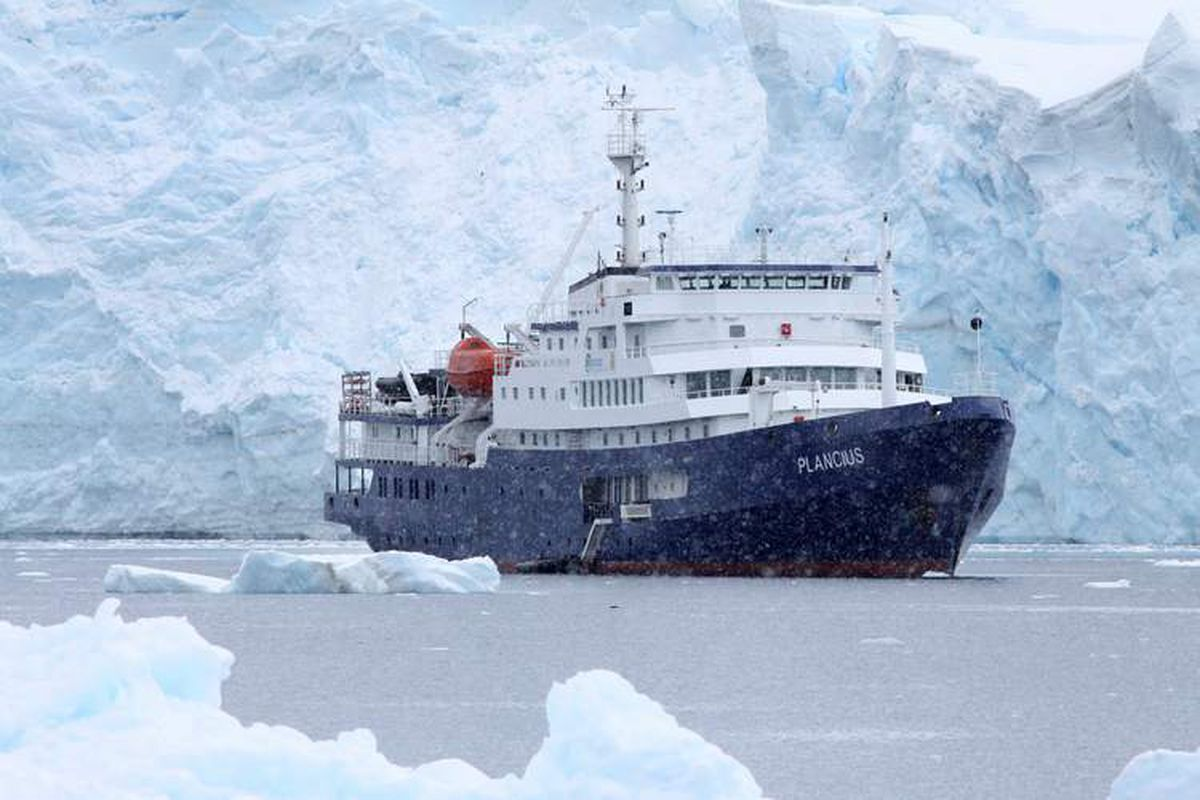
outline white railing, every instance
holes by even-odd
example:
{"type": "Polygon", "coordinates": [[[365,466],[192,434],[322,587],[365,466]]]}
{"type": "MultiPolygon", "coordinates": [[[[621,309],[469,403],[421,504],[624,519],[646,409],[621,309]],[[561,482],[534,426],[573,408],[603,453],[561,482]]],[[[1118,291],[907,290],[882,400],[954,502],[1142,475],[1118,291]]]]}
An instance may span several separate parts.
{"type": "Polygon", "coordinates": [[[419,445],[411,443],[357,438],[348,438],[342,441],[338,458],[406,462],[419,464],[430,463],[430,448],[426,445],[419,445]]]}
{"type": "Polygon", "coordinates": [[[874,263],[874,255],[867,256],[851,251],[834,252],[827,250],[790,248],[778,249],[768,246],[765,261],[759,244],[746,243],[722,246],[703,246],[672,244],[668,241],[662,251],[653,251],[648,254],[647,264],[695,265],[707,272],[718,272],[721,265],[785,264],[790,265],[827,265],[845,267],[847,271],[852,271],[853,267],[874,263]]]}
{"type": "Polygon", "coordinates": [[[998,389],[997,373],[992,372],[979,372],[972,371],[968,372],[957,373],[954,377],[955,394],[990,395],[998,395],[998,389]]]}
{"type": "Polygon", "coordinates": [[[647,355],[647,350],[645,346],[637,346],[635,347],[627,347],[625,350],[625,356],[627,359],[642,358],[647,355]]]}
{"type": "Polygon", "coordinates": [[[529,324],[540,323],[546,323],[568,321],[570,316],[569,308],[567,302],[555,302],[553,303],[536,303],[527,307],[526,319],[529,324]]]}
{"type": "MultiPolygon", "coordinates": [[[[751,347],[835,346],[880,347],[872,337],[855,337],[835,339],[811,339],[793,336],[786,338],[742,338],[655,344],[644,349],[650,354],[686,352],[696,350],[727,349],[739,349],[751,347]]],[[[919,349],[915,344],[907,342],[897,343],[897,351],[919,353],[919,349]]]]}
{"type": "MultiPolygon", "coordinates": [[[[363,414],[400,417],[405,416],[414,416],[415,410],[413,403],[408,400],[392,401],[385,399],[385,395],[377,393],[370,399],[356,396],[343,399],[339,406],[341,414],[363,414]]],[[[429,416],[455,416],[461,412],[466,401],[460,396],[451,396],[438,400],[430,398],[429,416]]]]}
{"type": "MultiPolygon", "coordinates": [[[[867,381],[846,382],[794,381],[770,381],[766,386],[779,391],[802,391],[812,393],[824,393],[834,391],[862,391],[879,392],[883,389],[879,382],[867,381]]],[[[748,387],[736,387],[713,390],[688,390],[676,387],[673,396],[677,399],[698,399],[748,394],[752,389],[748,387]]],[[[901,392],[942,396],[951,396],[950,392],[925,385],[897,384],[897,391],[901,392]]]]}
{"type": "Polygon", "coordinates": [[[644,152],[644,145],[640,137],[635,136],[631,133],[614,133],[607,136],[607,156],[615,156],[630,155],[644,152]]]}

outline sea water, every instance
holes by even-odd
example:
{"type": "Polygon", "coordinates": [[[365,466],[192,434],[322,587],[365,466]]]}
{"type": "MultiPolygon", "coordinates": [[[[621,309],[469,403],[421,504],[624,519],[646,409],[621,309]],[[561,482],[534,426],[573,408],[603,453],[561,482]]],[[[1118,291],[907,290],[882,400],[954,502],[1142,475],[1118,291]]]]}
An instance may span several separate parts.
{"type": "MultiPolygon", "coordinates": [[[[1193,751],[1200,743],[1200,550],[1143,548],[975,547],[954,580],[789,580],[506,576],[497,593],[481,595],[142,595],[122,597],[123,616],[186,615],[206,638],[235,652],[238,661],[225,688],[225,708],[242,720],[287,724],[318,738],[361,726],[374,730],[384,755],[403,765],[457,756],[495,775],[522,769],[545,733],[544,698],[551,683],[596,666],[616,670],[691,728],[747,765],[771,798],[1100,798],[1132,755],[1160,746],[1193,751]]],[[[58,622],[72,614],[93,612],[103,596],[102,577],[112,563],[131,563],[229,577],[251,543],[107,542],[5,542],[0,545],[0,618],[20,624],[58,622]]],[[[304,553],[365,553],[361,544],[270,543],[272,548],[304,553]]]]}

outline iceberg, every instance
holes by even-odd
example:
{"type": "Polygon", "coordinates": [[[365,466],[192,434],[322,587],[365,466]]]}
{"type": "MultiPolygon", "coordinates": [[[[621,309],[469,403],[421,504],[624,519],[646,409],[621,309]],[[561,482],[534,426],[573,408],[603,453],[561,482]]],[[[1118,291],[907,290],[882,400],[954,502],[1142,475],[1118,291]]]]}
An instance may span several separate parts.
{"type": "MultiPolygon", "coordinates": [[[[230,3],[199,11],[136,0],[108,3],[9,4],[0,16],[0,74],[13,100],[0,109],[0,399],[0,519],[6,532],[202,530],[230,534],[322,534],[320,494],[331,481],[338,374],[345,368],[390,369],[402,349],[415,366],[454,338],[464,286],[483,296],[473,321],[488,330],[523,317],[584,209],[610,202],[610,168],[601,154],[608,120],[593,109],[606,84],[630,83],[648,103],[675,105],[648,129],[655,163],[647,175],[647,199],[683,210],[680,236],[715,245],[747,240],[763,220],[780,232],[772,245],[817,257],[871,254],[878,209],[893,209],[904,328],[927,352],[933,384],[950,388],[975,359],[967,322],[978,308],[986,319],[982,360],[1012,404],[1018,428],[1007,493],[987,535],[1089,541],[1196,541],[1200,530],[1200,466],[1184,445],[1197,439],[1200,367],[1192,301],[1200,292],[1199,28],[1194,13],[1166,13],[1163,3],[1054,4],[918,1],[815,5],[779,0],[688,0],[332,3],[230,3]]],[[[612,248],[613,230],[596,223],[582,240],[576,274],[612,248]]]]}
{"type": "Polygon", "coordinates": [[[230,579],[133,565],[113,564],[104,576],[104,590],[111,593],[224,593],[247,594],[364,593],[371,594],[410,593],[434,594],[494,592],[501,581],[496,564],[488,557],[449,560],[422,553],[390,551],[365,555],[297,555],[279,551],[251,551],[244,554],[240,567],[230,579]]]}
{"type": "Polygon", "coordinates": [[[1138,755],[1124,768],[1111,787],[1109,800],[1178,800],[1182,798],[1200,797],[1200,752],[1185,752],[1166,750],[1155,750],[1138,755]]]}
{"type": "Polygon", "coordinates": [[[138,566],[137,565],[111,565],[106,572],[103,581],[105,591],[112,593],[216,593],[228,591],[229,580],[198,574],[138,566]]]}
{"type": "Polygon", "coordinates": [[[320,742],[285,726],[245,725],[221,709],[221,685],[234,668],[233,654],[204,640],[183,617],[142,618],[128,623],[118,615],[118,601],[109,597],[92,616],[78,616],[58,625],[21,627],[0,621],[0,766],[7,800],[68,800],[72,798],[169,796],[178,800],[241,796],[275,800],[336,797],[371,798],[419,797],[428,800],[532,800],[568,797],[603,797],[618,800],[651,797],[667,800],[750,800],[763,795],[746,767],[690,730],[615,673],[586,671],[552,687],[547,700],[548,735],[522,774],[492,778],[461,760],[443,760],[410,768],[393,764],[379,753],[372,733],[359,729],[320,742]]]}

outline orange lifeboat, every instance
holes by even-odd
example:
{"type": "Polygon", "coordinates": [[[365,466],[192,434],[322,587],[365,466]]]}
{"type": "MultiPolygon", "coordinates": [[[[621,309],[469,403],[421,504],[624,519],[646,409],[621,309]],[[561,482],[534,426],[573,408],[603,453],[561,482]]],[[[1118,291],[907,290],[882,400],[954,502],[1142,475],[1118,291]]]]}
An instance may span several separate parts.
{"type": "Polygon", "coordinates": [[[497,369],[497,359],[506,359],[507,353],[498,350],[483,338],[473,336],[460,340],[450,353],[447,368],[447,375],[450,385],[461,395],[471,397],[491,397],[493,390],[493,377],[497,369]]]}

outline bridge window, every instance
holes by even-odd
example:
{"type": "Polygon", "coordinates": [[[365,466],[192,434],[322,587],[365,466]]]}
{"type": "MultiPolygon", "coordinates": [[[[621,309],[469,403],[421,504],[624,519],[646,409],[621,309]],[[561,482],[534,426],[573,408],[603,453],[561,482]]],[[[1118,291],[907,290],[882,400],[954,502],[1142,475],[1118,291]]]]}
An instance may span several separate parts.
{"type": "Polygon", "coordinates": [[[722,275],[719,279],[718,288],[722,290],[734,290],[738,289],[738,276],[734,275],[722,275]]]}
{"type": "Polygon", "coordinates": [[[695,276],[681,276],[679,280],[681,290],[686,290],[688,291],[697,289],[696,288],[695,276]]]}
{"type": "Polygon", "coordinates": [[[760,289],[762,286],[762,276],[756,275],[744,275],[742,278],[742,289],[760,289]]]}
{"type": "Polygon", "coordinates": [[[547,396],[546,391],[546,387],[542,386],[544,387],[540,387],[540,399],[544,401],[544,399],[545,401],[547,396]]]}
{"type": "Polygon", "coordinates": [[[702,275],[697,278],[697,285],[700,290],[710,290],[714,288],[714,276],[710,275],[702,275]]]}
{"type": "Polygon", "coordinates": [[[746,333],[745,325],[739,324],[729,325],[729,334],[730,338],[744,338],[746,333]]]}
{"type": "Polygon", "coordinates": [[[786,278],[786,289],[804,289],[806,284],[805,276],[801,275],[788,275],[786,278]]]}
{"type": "Polygon", "coordinates": [[[815,382],[819,381],[823,386],[827,387],[832,384],[832,368],[828,367],[809,367],[810,381],[815,382]]]}
{"type": "Polygon", "coordinates": [[[857,369],[853,368],[839,367],[833,368],[833,383],[840,388],[854,388],[857,384],[857,369]]]}
{"type": "Polygon", "coordinates": [[[764,288],[768,290],[775,290],[783,288],[784,279],[783,276],[772,275],[764,276],[764,288]]]}
{"type": "Polygon", "coordinates": [[[669,291],[674,288],[672,276],[669,276],[660,275],[656,277],[655,288],[659,291],[669,291]]]}
{"type": "Polygon", "coordinates": [[[841,288],[841,281],[842,279],[840,275],[834,275],[830,277],[830,288],[837,290],[841,288]]]}
{"type": "Polygon", "coordinates": [[[842,276],[842,290],[850,290],[851,288],[852,276],[842,276]]]}
{"type": "Polygon", "coordinates": [[[726,396],[730,394],[731,384],[731,375],[729,370],[720,370],[708,372],[709,391],[712,396],[726,396]]]}
{"type": "Polygon", "coordinates": [[[707,396],[707,373],[703,372],[693,372],[686,375],[687,398],[701,398],[707,396]]]}
{"type": "Polygon", "coordinates": [[[828,276],[821,275],[823,276],[809,276],[808,289],[823,290],[828,288],[828,276]]]}
{"type": "Polygon", "coordinates": [[[530,386],[529,388],[528,386],[528,398],[531,400],[535,399],[534,398],[534,387],[530,386]]]}

